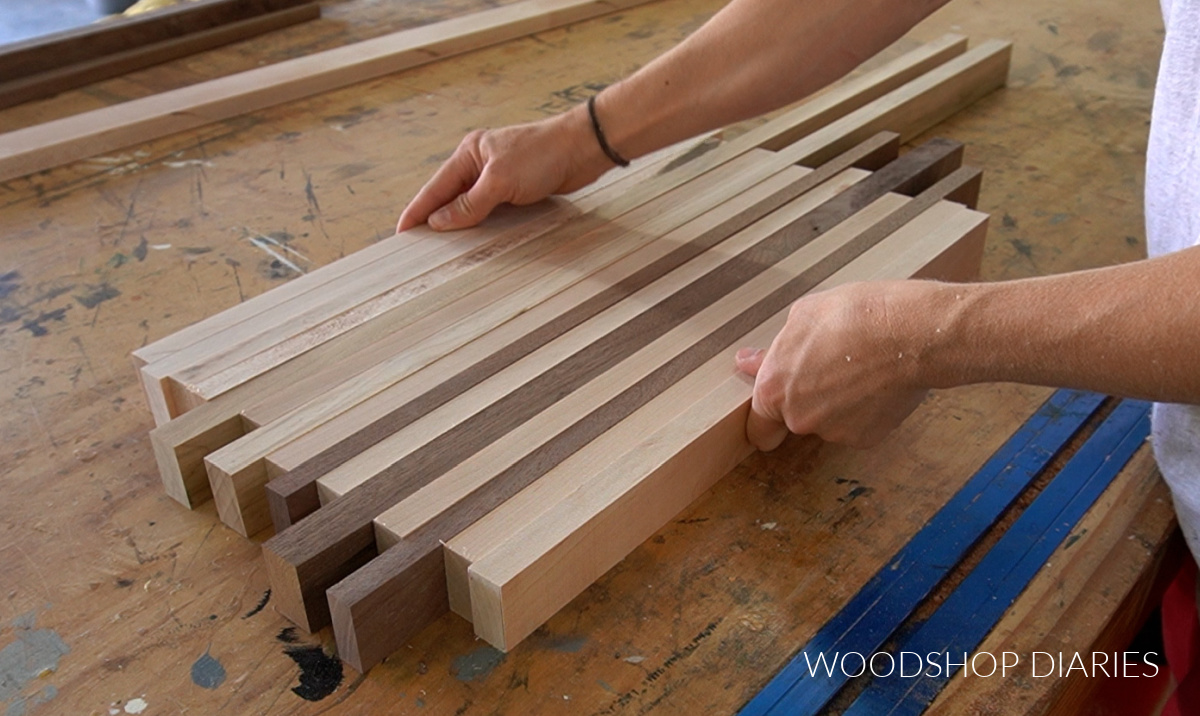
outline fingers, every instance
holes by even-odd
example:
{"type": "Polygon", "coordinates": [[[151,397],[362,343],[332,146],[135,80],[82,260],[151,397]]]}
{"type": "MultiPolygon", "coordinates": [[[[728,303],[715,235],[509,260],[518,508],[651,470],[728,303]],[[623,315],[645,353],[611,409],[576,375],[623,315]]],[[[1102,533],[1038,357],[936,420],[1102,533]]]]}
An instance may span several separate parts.
{"type": "Polygon", "coordinates": [[[452,201],[434,212],[428,218],[429,226],[438,231],[446,231],[467,228],[479,224],[501,203],[509,198],[492,173],[486,167],[479,178],[467,191],[460,194],[452,201]]]}
{"type": "MultiPolygon", "coordinates": [[[[746,431],[748,441],[759,450],[768,451],[775,449],[782,443],[789,433],[788,429],[784,423],[774,416],[779,412],[768,404],[764,397],[764,392],[756,380],[746,431]]],[[[755,348],[741,348],[736,355],[735,360],[738,370],[749,376],[757,377],[767,354],[766,350],[755,348]]]]}
{"type": "MultiPolygon", "coordinates": [[[[398,222],[397,231],[400,232],[429,221],[435,213],[458,199],[463,193],[477,183],[484,171],[479,153],[473,144],[473,137],[469,136],[425,185],[404,210],[398,222]]],[[[445,229],[431,223],[431,228],[441,230],[445,229]]]]}

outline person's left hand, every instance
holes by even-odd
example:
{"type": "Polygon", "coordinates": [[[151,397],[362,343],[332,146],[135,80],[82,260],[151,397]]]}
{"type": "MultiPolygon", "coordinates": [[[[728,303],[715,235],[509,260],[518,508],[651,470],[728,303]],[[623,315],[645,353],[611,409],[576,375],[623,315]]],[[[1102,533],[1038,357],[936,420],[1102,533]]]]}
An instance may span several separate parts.
{"type": "Polygon", "coordinates": [[[756,379],[747,427],[748,440],[761,450],[774,450],[790,432],[800,434],[815,434],[828,441],[862,447],[874,446],[903,421],[921,402],[929,389],[919,378],[921,357],[918,348],[933,338],[921,335],[923,297],[935,284],[918,281],[855,283],[803,297],[792,305],[785,327],[766,350],[745,347],[737,355],[737,368],[756,379]]]}

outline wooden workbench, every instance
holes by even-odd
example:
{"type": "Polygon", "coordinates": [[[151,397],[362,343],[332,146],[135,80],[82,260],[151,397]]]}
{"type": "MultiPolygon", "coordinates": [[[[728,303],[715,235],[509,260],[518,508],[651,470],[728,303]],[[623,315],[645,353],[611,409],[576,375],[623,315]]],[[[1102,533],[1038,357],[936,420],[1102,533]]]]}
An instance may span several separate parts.
{"type": "MultiPolygon", "coordinates": [[[[738,708],[910,537],[1049,394],[1049,390],[998,384],[936,393],[884,446],[863,453],[797,437],[775,454],[753,456],[508,656],[475,641],[469,624],[450,614],[365,677],[330,669],[331,635],[297,633],[271,608],[259,547],[220,525],[210,503],[190,513],[162,493],[147,435],[152,424],[127,355],[131,350],[287,280],[295,274],[247,240],[261,232],[289,245],[303,268],[322,265],[391,234],[400,208],[469,129],[538,118],[564,109],[641,65],[695,29],[721,5],[718,0],[663,0],[638,8],[0,185],[0,454],[4,490],[0,508],[0,700],[10,713],[322,713],[337,704],[352,713],[728,713],[738,708]]],[[[1162,32],[1157,3],[956,0],[897,45],[901,50],[947,31],[1015,40],[1011,85],[935,130],[966,143],[968,161],[986,171],[981,209],[993,213],[983,277],[1014,278],[1133,260],[1144,255],[1141,197],[1147,126],[1162,32]]],[[[993,634],[989,643],[1058,651],[1120,648],[1135,625],[1164,556],[1178,550],[1168,495],[1144,453],[1110,489],[993,634]]],[[[326,4],[324,20],[0,113],[1,131],[485,7],[481,0],[392,3],[352,0],[326,4]]],[[[939,704],[944,712],[1038,713],[1088,690],[1078,679],[957,681],[939,704]]]]}

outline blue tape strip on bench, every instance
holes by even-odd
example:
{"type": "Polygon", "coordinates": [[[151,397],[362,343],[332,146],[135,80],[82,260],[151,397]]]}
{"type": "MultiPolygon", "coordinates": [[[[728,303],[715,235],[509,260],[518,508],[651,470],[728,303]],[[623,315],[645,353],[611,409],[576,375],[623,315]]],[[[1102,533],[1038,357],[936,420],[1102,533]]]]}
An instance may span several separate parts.
{"type": "MultiPolygon", "coordinates": [[[[1142,401],[1125,400],[1110,415],[958,587],[923,625],[897,647],[896,652],[906,651],[922,655],[937,654],[943,661],[947,653],[960,655],[974,651],[1041,568],[1147,438],[1150,429],[1149,404],[1142,401]]],[[[943,668],[935,676],[930,665],[918,676],[877,678],[855,701],[843,716],[915,716],[924,712],[952,676],[943,668]]],[[[979,670],[991,670],[990,659],[979,670]]]]}
{"type": "Polygon", "coordinates": [[[861,589],[857,595],[741,710],[741,716],[760,716],[771,712],[775,705],[787,698],[786,714],[800,716],[817,713],[848,681],[841,673],[812,675],[808,662],[819,654],[839,650],[869,653],[879,648],[998,517],[1075,434],[1103,402],[1104,396],[1079,391],[1061,390],[1056,392],[976,473],[912,540],[861,589]]]}

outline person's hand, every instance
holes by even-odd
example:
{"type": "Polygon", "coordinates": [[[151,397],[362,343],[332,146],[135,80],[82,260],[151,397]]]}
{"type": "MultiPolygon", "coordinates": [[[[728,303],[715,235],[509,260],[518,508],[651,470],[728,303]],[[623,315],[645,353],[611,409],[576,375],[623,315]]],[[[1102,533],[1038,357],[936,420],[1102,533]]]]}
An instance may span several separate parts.
{"type": "Polygon", "coordinates": [[[589,184],[613,166],[600,149],[592,130],[586,108],[580,106],[557,116],[537,122],[491,130],[477,130],[466,136],[454,153],[425,185],[400,215],[397,231],[402,231],[425,222],[438,231],[466,228],[478,224],[498,205],[505,202],[518,205],[532,204],[554,194],[570,193],[589,184]]]}
{"type": "Polygon", "coordinates": [[[933,337],[922,335],[925,316],[917,309],[924,304],[925,294],[937,285],[930,282],[904,281],[851,284],[803,297],[792,305],[786,325],[767,350],[744,348],[737,355],[738,369],[756,378],[746,436],[759,450],[774,450],[790,432],[800,434],[815,434],[828,441],[860,447],[875,445],[903,421],[922,401],[928,389],[920,377],[921,346],[926,346],[933,337]]]}

